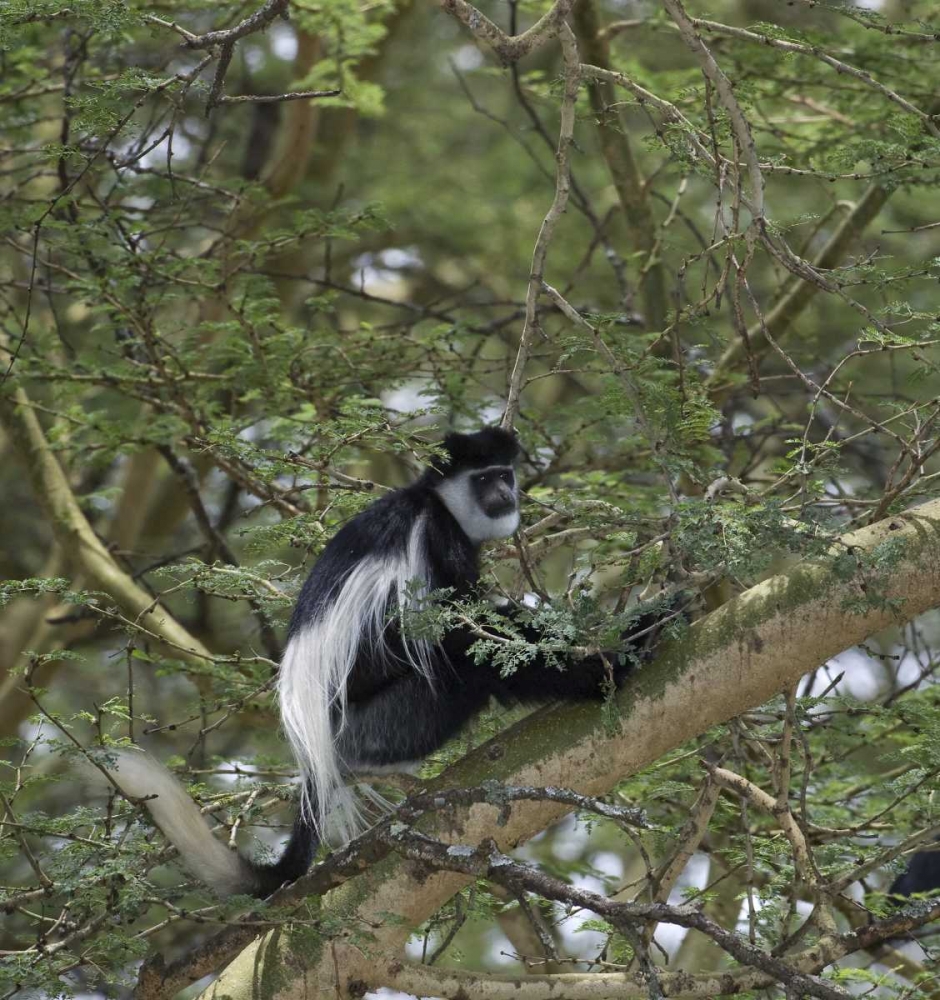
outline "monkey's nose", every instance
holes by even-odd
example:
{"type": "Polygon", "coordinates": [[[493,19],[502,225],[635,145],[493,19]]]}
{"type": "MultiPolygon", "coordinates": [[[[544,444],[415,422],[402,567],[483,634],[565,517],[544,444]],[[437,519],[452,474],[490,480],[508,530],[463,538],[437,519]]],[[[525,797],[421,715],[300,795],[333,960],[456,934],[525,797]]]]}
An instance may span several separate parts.
{"type": "Polygon", "coordinates": [[[514,497],[507,498],[499,497],[487,504],[485,509],[488,516],[495,518],[514,512],[516,508],[514,497]]]}

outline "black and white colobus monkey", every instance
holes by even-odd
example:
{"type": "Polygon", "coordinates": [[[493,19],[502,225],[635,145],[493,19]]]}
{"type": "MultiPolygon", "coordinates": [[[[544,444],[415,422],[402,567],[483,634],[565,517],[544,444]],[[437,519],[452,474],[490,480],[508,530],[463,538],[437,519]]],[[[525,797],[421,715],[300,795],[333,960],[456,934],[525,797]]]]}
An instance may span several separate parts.
{"type": "MultiPolygon", "coordinates": [[[[387,494],[350,521],[328,543],[302,589],[292,618],[278,682],[281,721],[304,778],[301,805],[287,846],[277,863],[265,865],[243,858],[213,838],[203,817],[172,775],[143,754],[121,753],[113,776],[125,792],[134,797],[156,796],[145,803],[192,872],[222,895],[245,893],[264,896],[307,871],[327,820],[343,839],[350,839],[363,829],[355,798],[343,779],[351,772],[414,762],[441,746],[493,697],[504,703],[601,698],[609,672],[604,656],[589,657],[562,671],[537,659],[504,679],[490,664],[476,664],[468,652],[477,637],[468,631],[452,630],[438,644],[404,637],[394,614],[419,592],[451,587],[455,598],[468,596],[478,584],[478,555],[483,541],[510,536],[519,525],[518,490],[514,468],[518,447],[514,435],[497,427],[470,434],[449,434],[442,445],[446,458],[434,462],[413,485],[387,494]]],[[[636,623],[636,632],[648,631],[663,614],[650,612],[636,623]]],[[[616,681],[626,672],[626,657],[613,654],[616,681]]]]}

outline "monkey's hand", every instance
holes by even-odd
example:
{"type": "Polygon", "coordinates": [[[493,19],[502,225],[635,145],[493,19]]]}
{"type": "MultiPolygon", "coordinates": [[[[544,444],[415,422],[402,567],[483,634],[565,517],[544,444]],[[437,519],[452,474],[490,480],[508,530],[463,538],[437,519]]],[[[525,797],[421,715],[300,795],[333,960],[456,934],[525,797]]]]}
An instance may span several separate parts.
{"type": "Polygon", "coordinates": [[[685,610],[690,600],[690,595],[682,592],[663,598],[658,598],[637,606],[635,614],[629,625],[621,634],[622,648],[618,655],[614,654],[614,680],[618,687],[635,667],[647,662],[653,658],[664,636],[675,625],[686,620],[685,610]]]}

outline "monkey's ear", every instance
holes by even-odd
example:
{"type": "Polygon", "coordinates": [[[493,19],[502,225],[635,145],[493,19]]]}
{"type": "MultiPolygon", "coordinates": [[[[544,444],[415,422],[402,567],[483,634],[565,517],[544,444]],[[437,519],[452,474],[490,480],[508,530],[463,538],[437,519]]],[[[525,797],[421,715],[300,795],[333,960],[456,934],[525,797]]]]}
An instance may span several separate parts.
{"type": "Polygon", "coordinates": [[[462,442],[467,436],[456,432],[450,432],[445,437],[442,443],[442,448],[447,454],[452,462],[462,453],[462,442]]]}
{"type": "Polygon", "coordinates": [[[458,470],[463,453],[462,440],[466,436],[456,432],[451,432],[446,435],[441,443],[440,448],[443,454],[433,456],[429,464],[433,471],[443,477],[453,475],[458,470]]]}

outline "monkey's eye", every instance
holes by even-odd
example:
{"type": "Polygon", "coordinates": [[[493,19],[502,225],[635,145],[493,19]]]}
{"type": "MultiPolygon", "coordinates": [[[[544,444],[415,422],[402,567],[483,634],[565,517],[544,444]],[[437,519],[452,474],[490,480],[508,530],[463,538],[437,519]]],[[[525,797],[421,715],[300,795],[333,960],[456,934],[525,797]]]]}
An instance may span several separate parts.
{"type": "Polygon", "coordinates": [[[488,482],[489,478],[487,474],[477,474],[474,478],[475,482],[479,484],[485,484],[488,482]]]}
{"type": "Polygon", "coordinates": [[[513,480],[513,476],[512,472],[508,471],[504,471],[499,473],[499,478],[508,484],[512,484],[513,480]]]}

